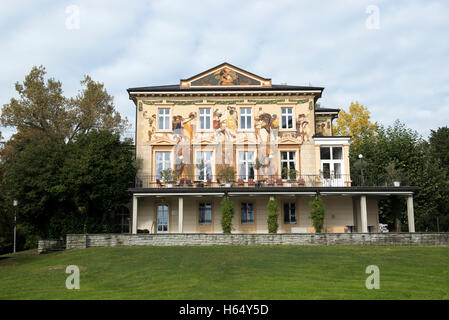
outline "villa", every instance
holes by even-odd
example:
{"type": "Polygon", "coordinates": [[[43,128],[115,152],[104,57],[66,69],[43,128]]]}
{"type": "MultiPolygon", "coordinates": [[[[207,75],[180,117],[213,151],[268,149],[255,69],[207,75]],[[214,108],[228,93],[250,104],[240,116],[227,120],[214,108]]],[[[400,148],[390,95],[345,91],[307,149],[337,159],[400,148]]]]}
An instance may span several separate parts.
{"type": "Polygon", "coordinates": [[[189,78],[180,80],[178,84],[132,88],[127,91],[136,108],[136,127],[135,144],[139,170],[135,184],[130,190],[133,196],[131,226],[132,234],[144,229],[151,233],[222,233],[220,201],[226,196],[236,204],[232,233],[267,233],[267,204],[270,199],[277,200],[279,211],[279,233],[315,233],[309,216],[310,210],[309,201],[319,194],[323,199],[326,208],[324,232],[333,233],[356,232],[379,232],[378,200],[392,195],[405,196],[407,201],[409,231],[414,233],[413,193],[416,188],[408,186],[368,185],[351,179],[349,156],[351,136],[334,136],[332,132],[333,120],[338,117],[339,109],[321,107],[316,103],[322,96],[324,87],[276,85],[269,79],[261,77],[227,63],[224,63],[189,78]]]}

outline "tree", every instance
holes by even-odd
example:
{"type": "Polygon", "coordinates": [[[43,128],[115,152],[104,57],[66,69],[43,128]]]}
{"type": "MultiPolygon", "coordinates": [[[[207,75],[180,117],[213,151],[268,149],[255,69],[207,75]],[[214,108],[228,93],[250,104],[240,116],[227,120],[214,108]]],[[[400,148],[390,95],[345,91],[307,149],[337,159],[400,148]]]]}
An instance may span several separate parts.
{"type": "MultiPolygon", "coordinates": [[[[397,120],[393,125],[386,127],[379,125],[374,136],[363,134],[358,144],[353,145],[350,150],[351,178],[354,185],[361,185],[359,153],[363,155],[363,161],[364,181],[366,185],[382,186],[387,185],[392,186],[388,172],[388,168],[394,165],[395,169],[401,172],[401,179],[402,185],[410,185],[419,187],[414,196],[415,218],[416,231],[437,231],[437,216],[441,225],[441,230],[449,230],[448,190],[447,168],[441,164],[440,159],[432,153],[432,148],[418,133],[397,120]]],[[[404,197],[392,197],[379,201],[380,222],[395,226],[397,232],[407,227],[406,203],[404,197]]]]}
{"type": "Polygon", "coordinates": [[[31,72],[26,76],[23,83],[16,82],[15,88],[20,98],[11,98],[10,103],[3,106],[0,122],[3,126],[14,127],[19,132],[28,132],[28,135],[45,134],[56,138],[61,141],[70,141],[80,134],[86,133],[94,129],[116,132],[122,132],[127,125],[127,120],[121,118],[120,114],[115,110],[113,99],[104,88],[103,84],[94,81],[87,75],[81,82],[82,88],[76,97],[68,98],[63,95],[62,83],[52,78],[45,80],[46,72],[44,66],[32,68],[31,72]]]}
{"type": "Polygon", "coordinates": [[[449,168],[449,127],[446,126],[438,128],[436,131],[432,130],[429,139],[432,155],[440,159],[442,166],[449,168]]]}
{"type": "Polygon", "coordinates": [[[268,227],[268,232],[271,233],[277,233],[278,227],[279,227],[278,220],[279,213],[278,212],[278,207],[276,202],[274,199],[270,199],[267,205],[268,213],[267,221],[268,227]]]}
{"type": "Polygon", "coordinates": [[[322,231],[324,225],[325,207],[323,202],[320,196],[316,196],[313,200],[309,202],[310,207],[311,205],[311,210],[309,218],[312,220],[312,224],[315,229],[316,232],[319,233],[322,231]]]}
{"type": "Polygon", "coordinates": [[[231,233],[232,229],[232,222],[234,215],[234,204],[226,195],[221,202],[221,211],[222,213],[221,222],[223,233],[231,233]]]}
{"type": "Polygon", "coordinates": [[[370,112],[365,106],[361,105],[357,102],[351,102],[348,112],[341,110],[337,119],[336,124],[333,128],[333,134],[343,136],[352,136],[354,144],[358,142],[362,135],[366,135],[373,136],[376,130],[377,124],[370,121],[370,112]]]}
{"type": "Polygon", "coordinates": [[[27,145],[19,154],[18,158],[13,163],[7,163],[6,182],[8,189],[8,194],[19,202],[18,208],[20,221],[34,233],[43,238],[54,237],[60,237],[67,233],[101,232],[114,231],[113,213],[130,200],[127,189],[136,172],[129,141],[121,142],[119,134],[114,134],[108,131],[95,131],[84,134],[78,134],[77,139],[66,144],[55,143],[52,139],[45,136],[37,136],[32,144],[27,145]]]}

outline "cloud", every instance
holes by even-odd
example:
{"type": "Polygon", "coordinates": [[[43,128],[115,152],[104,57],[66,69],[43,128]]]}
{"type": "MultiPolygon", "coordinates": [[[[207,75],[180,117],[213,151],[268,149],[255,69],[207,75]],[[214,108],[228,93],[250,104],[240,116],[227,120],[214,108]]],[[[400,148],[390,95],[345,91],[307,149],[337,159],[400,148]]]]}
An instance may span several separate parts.
{"type": "MultiPolygon", "coordinates": [[[[0,68],[3,72],[0,82],[0,104],[7,103],[14,94],[14,81],[22,81],[33,65],[45,64],[49,75],[62,81],[66,95],[75,95],[84,74],[88,74],[98,81],[104,82],[108,91],[115,96],[116,105],[121,113],[134,122],[134,107],[125,90],[129,87],[178,83],[180,78],[185,78],[226,61],[262,76],[272,78],[274,83],[325,86],[321,106],[348,108],[350,102],[356,100],[370,108],[373,120],[390,125],[397,118],[425,136],[433,129],[449,124],[449,89],[447,85],[449,78],[449,40],[447,36],[449,4],[443,1],[319,1],[243,1],[229,0],[213,1],[175,0],[153,1],[80,1],[48,1],[33,2],[15,1],[3,5],[0,15],[1,39],[5,49],[0,52],[0,68]],[[78,5],[81,13],[79,30],[67,30],[65,23],[67,16],[65,10],[68,5],[78,5]],[[365,27],[367,5],[379,6],[380,29],[370,30],[365,27]]],[[[5,137],[9,133],[2,127],[5,137]]]]}

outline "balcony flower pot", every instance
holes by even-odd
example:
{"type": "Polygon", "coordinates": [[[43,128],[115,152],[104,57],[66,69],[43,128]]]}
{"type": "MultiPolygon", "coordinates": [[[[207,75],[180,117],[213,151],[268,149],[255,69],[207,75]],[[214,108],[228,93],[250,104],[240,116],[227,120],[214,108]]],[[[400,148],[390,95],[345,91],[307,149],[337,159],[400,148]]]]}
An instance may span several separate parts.
{"type": "Polygon", "coordinates": [[[169,188],[173,188],[173,183],[167,183],[167,187],[169,188]]]}
{"type": "Polygon", "coordinates": [[[393,183],[395,187],[399,187],[400,185],[400,181],[394,181],[393,183]]]}
{"type": "Polygon", "coordinates": [[[229,188],[233,185],[231,183],[225,183],[225,187],[229,188]]]}

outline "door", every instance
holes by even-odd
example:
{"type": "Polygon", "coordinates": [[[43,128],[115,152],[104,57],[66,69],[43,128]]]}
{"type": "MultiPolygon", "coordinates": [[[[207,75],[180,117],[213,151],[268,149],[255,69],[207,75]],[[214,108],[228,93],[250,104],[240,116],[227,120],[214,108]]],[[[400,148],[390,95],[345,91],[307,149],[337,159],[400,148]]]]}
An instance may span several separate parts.
{"type": "Polygon", "coordinates": [[[321,177],[323,182],[323,186],[328,187],[340,186],[344,186],[344,182],[343,155],[343,148],[338,146],[326,147],[325,146],[320,148],[321,166],[321,177]]]}
{"type": "Polygon", "coordinates": [[[168,204],[158,204],[157,207],[157,233],[168,233],[169,223],[169,208],[168,204]]]}

